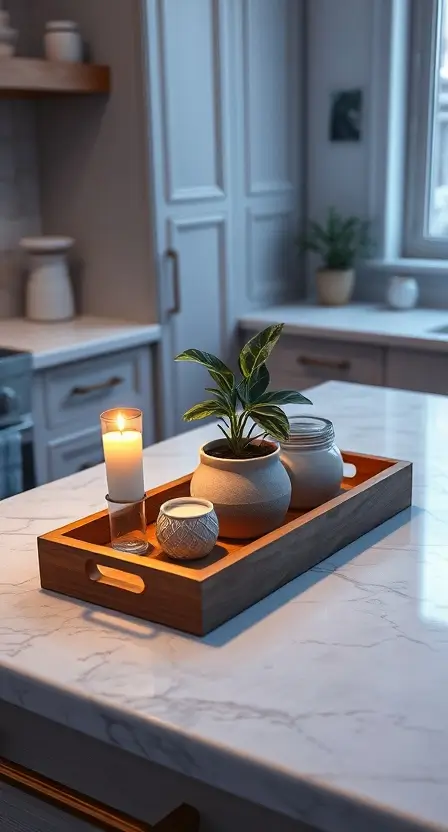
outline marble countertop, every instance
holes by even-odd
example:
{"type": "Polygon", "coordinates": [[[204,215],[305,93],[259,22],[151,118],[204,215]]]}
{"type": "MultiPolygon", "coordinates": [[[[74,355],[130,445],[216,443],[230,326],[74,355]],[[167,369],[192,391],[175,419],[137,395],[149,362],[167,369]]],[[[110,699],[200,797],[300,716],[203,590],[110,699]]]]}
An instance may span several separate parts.
{"type": "Polygon", "coordinates": [[[144,325],[117,320],[111,320],[95,317],[83,316],[67,322],[53,323],[39,323],[20,318],[0,320],[0,347],[12,349],[30,351],[33,356],[33,369],[40,370],[71,362],[106,354],[113,350],[119,350],[159,341],[161,336],[161,328],[159,324],[144,325]]]}
{"type": "Polygon", "coordinates": [[[239,318],[240,327],[244,330],[255,331],[277,322],[285,322],[285,333],[336,340],[369,343],[440,352],[448,351],[448,310],[440,310],[421,308],[405,311],[396,311],[380,305],[355,303],[342,307],[327,307],[308,304],[270,307],[245,314],[239,318]],[[433,332],[441,327],[447,327],[446,333],[433,332]]]}
{"type": "MultiPolygon", "coordinates": [[[[217,787],[330,832],[384,832],[448,829],[448,398],[332,382],[308,392],[315,403],[314,412],[333,418],[339,443],[343,448],[415,461],[414,506],[325,561],[201,640],[39,590],[36,536],[103,507],[104,469],[100,466],[0,503],[0,698],[217,787]]],[[[215,433],[212,425],[153,446],[145,452],[145,475],[148,489],[195,468],[198,444],[215,433]]]]}

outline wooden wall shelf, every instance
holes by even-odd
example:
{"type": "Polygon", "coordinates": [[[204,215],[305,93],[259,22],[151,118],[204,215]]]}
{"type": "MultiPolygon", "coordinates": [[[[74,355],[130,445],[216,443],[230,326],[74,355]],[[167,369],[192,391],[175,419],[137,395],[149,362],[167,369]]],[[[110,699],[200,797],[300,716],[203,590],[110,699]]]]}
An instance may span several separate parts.
{"type": "Polygon", "coordinates": [[[110,67],[85,64],[74,64],[62,62],[55,62],[39,59],[19,58],[0,59],[0,98],[35,98],[56,95],[70,95],[107,94],[110,90],[110,67]]]}

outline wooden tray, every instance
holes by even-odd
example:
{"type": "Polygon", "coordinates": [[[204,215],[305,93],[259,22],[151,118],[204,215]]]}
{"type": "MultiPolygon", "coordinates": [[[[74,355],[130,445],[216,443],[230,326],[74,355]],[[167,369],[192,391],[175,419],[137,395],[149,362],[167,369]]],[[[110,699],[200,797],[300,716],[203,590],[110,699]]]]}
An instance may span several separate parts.
{"type": "Polygon", "coordinates": [[[171,560],[160,550],[155,537],[155,523],[160,505],[167,499],[189,495],[190,475],[147,492],[146,507],[149,539],[153,547],[149,556],[141,557],[119,553],[110,547],[109,527],[107,509],[37,538],[41,585],[43,589],[51,590],[118,611],[163,624],[197,635],[204,635],[383,522],[410,506],[412,486],[412,463],[343,452],[344,462],[356,467],[356,475],[344,478],[340,495],[308,513],[290,511],[280,528],[253,541],[232,541],[221,539],[211,554],[205,559],[182,564],[171,560]]]}

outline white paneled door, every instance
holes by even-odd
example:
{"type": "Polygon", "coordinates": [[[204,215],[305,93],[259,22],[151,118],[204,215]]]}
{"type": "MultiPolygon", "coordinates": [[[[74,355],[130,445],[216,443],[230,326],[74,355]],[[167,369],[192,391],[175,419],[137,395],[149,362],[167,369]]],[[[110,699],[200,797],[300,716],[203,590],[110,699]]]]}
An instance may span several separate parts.
{"type": "Polygon", "coordinates": [[[289,297],[294,276],[293,237],[300,199],[298,175],[300,158],[299,114],[301,85],[299,51],[302,0],[147,0],[149,128],[160,295],[160,314],[164,326],[163,351],[164,430],[166,435],[186,429],[181,413],[204,396],[204,375],[197,366],[173,364],[174,354],[189,347],[198,347],[225,357],[230,353],[237,315],[249,307],[289,297]]]}

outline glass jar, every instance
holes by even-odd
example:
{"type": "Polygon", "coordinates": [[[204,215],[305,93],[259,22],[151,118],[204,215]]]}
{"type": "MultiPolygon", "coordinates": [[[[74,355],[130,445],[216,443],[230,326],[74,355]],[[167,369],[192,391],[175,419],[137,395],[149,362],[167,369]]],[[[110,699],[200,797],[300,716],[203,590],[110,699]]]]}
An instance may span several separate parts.
{"type": "Polygon", "coordinates": [[[290,432],[289,439],[281,443],[281,459],[290,477],[292,486],[291,508],[300,509],[312,509],[335,497],[339,492],[343,474],[343,462],[341,453],[335,443],[335,434],[332,422],[323,418],[311,416],[299,416],[290,418],[290,432]]]}

